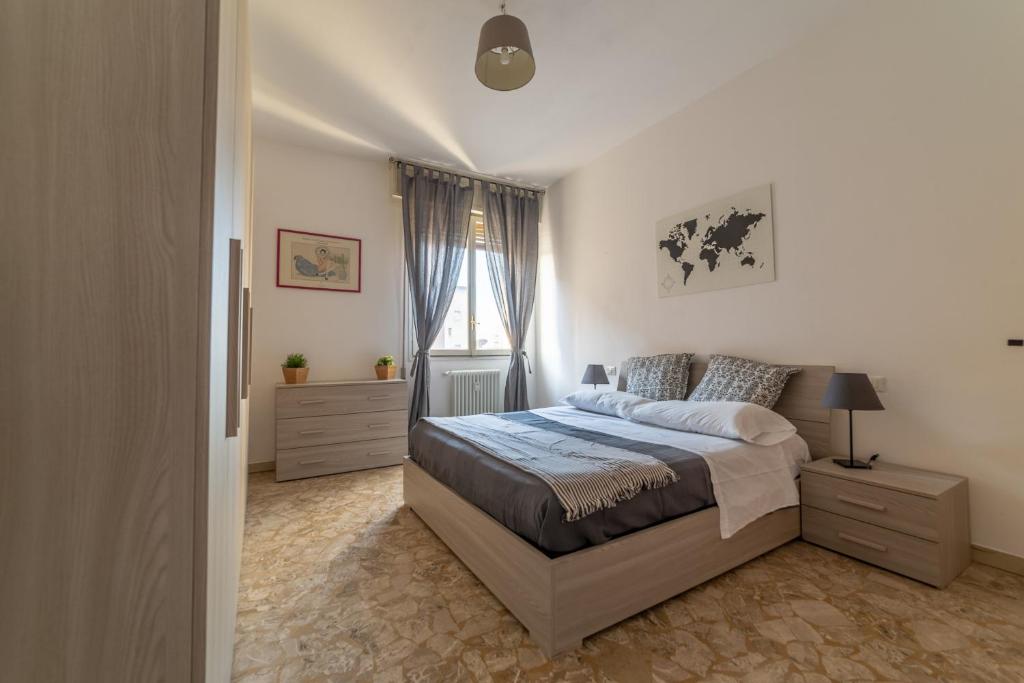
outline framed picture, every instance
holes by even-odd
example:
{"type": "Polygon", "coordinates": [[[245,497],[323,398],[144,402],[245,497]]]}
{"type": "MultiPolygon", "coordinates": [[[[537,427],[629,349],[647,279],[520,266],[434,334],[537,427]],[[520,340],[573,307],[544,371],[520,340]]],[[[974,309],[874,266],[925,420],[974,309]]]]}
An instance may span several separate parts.
{"type": "Polygon", "coordinates": [[[361,239],[286,229],[278,229],[277,286],[284,287],[358,293],[361,289],[361,239]]]}
{"type": "Polygon", "coordinates": [[[754,188],[663,219],[656,224],[657,282],[659,297],[667,297],[770,282],[775,279],[775,272],[771,184],[754,188]]]}

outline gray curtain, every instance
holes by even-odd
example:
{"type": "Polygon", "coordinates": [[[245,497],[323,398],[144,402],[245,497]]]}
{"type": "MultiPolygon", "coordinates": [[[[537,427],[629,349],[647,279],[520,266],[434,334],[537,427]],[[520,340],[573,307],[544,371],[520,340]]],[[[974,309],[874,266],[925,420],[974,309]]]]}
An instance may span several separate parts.
{"type": "Polygon", "coordinates": [[[438,172],[398,162],[397,166],[402,197],[405,255],[417,349],[412,367],[413,389],[409,415],[409,429],[413,427],[420,417],[429,415],[430,360],[428,352],[441,328],[455,292],[462,263],[468,247],[470,214],[474,195],[474,184],[472,180],[452,174],[438,172]]]}
{"type": "Polygon", "coordinates": [[[512,352],[505,388],[504,407],[506,411],[519,411],[529,409],[526,373],[529,363],[524,346],[532,315],[535,295],[538,254],[538,228],[540,208],[540,197],[538,193],[517,188],[485,183],[485,241],[489,276],[501,318],[510,341],[512,352]]]}

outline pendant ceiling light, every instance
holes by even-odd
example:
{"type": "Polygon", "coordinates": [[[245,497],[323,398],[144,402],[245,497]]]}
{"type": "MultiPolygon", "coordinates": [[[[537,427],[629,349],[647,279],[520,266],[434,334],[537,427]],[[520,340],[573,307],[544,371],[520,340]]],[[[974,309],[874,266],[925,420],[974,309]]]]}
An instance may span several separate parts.
{"type": "Polygon", "coordinates": [[[534,77],[535,67],[528,31],[524,23],[516,17],[506,14],[506,2],[500,2],[501,13],[485,22],[480,33],[475,72],[481,83],[494,90],[505,91],[517,89],[527,84],[534,77]]]}

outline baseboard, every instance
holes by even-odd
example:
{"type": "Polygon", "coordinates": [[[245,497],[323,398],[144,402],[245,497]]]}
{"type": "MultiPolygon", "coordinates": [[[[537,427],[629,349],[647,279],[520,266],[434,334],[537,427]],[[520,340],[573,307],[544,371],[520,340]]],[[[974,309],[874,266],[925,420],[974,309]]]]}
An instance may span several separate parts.
{"type": "Polygon", "coordinates": [[[990,566],[1019,575],[1024,576],[1024,558],[1010,554],[976,545],[972,545],[972,558],[974,562],[990,566]]]}
{"type": "Polygon", "coordinates": [[[275,470],[275,461],[266,461],[264,462],[256,462],[248,464],[248,471],[250,474],[260,472],[271,471],[275,470]]]}

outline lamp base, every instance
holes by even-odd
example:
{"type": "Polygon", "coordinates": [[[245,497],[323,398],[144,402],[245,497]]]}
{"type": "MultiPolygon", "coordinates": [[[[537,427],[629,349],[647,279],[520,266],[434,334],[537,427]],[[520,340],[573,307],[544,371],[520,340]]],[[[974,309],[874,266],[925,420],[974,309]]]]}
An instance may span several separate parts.
{"type": "Polygon", "coordinates": [[[871,461],[864,461],[847,458],[834,458],[833,461],[836,464],[845,468],[862,469],[872,469],[871,461]]]}

